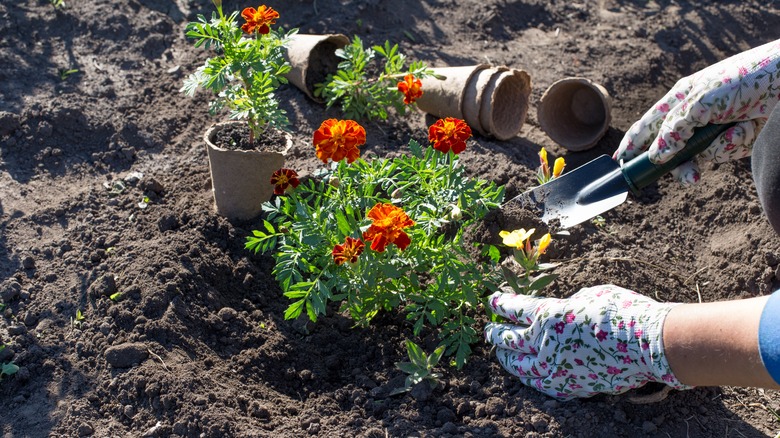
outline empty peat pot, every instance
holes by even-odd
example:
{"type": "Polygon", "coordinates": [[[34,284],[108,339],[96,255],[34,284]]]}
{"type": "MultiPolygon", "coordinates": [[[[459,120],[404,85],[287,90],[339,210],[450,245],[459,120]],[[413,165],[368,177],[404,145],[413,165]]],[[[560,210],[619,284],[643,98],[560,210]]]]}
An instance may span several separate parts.
{"type": "Polygon", "coordinates": [[[433,68],[435,76],[422,78],[422,86],[423,94],[416,102],[419,109],[427,113],[440,118],[451,117],[464,119],[463,104],[467,89],[473,77],[480,71],[490,67],[484,64],[477,65],[433,68]]]}
{"type": "Polygon", "coordinates": [[[346,46],[350,42],[347,36],[340,34],[327,34],[323,35],[309,34],[297,34],[292,36],[285,53],[287,58],[291,65],[291,70],[286,76],[289,81],[313,100],[322,103],[324,99],[314,96],[314,89],[316,84],[325,82],[329,74],[336,74],[340,60],[336,55],[336,51],[346,46]]]}
{"type": "Polygon", "coordinates": [[[499,140],[508,140],[517,135],[521,130],[526,118],[531,90],[531,79],[526,71],[514,69],[502,69],[494,74],[481,94],[479,116],[480,124],[483,131],[499,140]]]}
{"type": "Polygon", "coordinates": [[[603,86],[585,78],[573,77],[560,80],[551,85],[542,96],[537,109],[537,116],[541,127],[552,140],[571,151],[583,151],[595,146],[608,130],[611,119],[611,99],[607,91],[603,86]]]}

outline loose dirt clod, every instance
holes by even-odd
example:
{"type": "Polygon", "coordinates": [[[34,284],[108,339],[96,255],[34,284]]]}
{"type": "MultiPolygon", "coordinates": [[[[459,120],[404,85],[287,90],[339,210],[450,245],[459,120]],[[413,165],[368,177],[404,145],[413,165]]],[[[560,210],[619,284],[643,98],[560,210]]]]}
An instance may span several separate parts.
{"type": "Polygon", "coordinates": [[[147,347],[141,343],[126,343],[107,348],[105,352],[106,361],[114,368],[127,368],[140,363],[148,357],[147,347]]]}

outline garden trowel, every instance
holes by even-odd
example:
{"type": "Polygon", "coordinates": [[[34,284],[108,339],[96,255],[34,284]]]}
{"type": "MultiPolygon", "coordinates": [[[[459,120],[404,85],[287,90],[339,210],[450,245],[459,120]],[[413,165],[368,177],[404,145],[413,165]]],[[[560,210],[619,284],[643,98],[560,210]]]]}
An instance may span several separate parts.
{"type": "Polygon", "coordinates": [[[568,228],[592,218],[621,204],[626,200],[629,190],[636,196],[640,190],[706,149],[718,135],[734,124],[712,124],[696,129],[684,148],[667,162],[659,165],[650,162],[647,151],[628,162],[619,163],[607,155],[603,155],[557,178],[517,196],[506,203],[519,203],[522,208],[533,210],[542,220],[553,228],[560,229],[568,228]]]}

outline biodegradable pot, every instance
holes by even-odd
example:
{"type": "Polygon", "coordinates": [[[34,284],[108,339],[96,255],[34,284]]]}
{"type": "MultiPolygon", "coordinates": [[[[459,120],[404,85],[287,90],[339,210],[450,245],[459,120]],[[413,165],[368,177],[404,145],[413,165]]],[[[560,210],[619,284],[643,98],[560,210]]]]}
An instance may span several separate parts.
{"type": "Polygon", "coordinates": [[[538,104],[537,115],[541,127],[548,135],[554,141],[570,151],[583,151],[595,146],[608,130],[611,119],[611,99],[606,89],[602,86],[586,78],[572,77],[557,81],[546,90],[538,104]]]}
{"type": "Polygon", "coordinates": [[[500,140],[510,139],[519,133],[525,121],[531,89],[531,78],[526,72],[509,68],[505,66],[493,67],[483,64],[472,66],[433,68],[435,74],[446,78],[442,80],[432,76],[422,80],[423,95],[416,103],[421,110],[438,117],[454,117],[463,119],[473,129],[486,136],[492,136],[500,140]]]}
{"type": "Polygon", "coordinates": [[[350,41],[348,37],[342,34],[313,35],[309,34],[297,34],[292,37],[286,49],[286,57],[292,66],[291,70],[286,76],[289,81],[313,100],[322,103],[324,100],[314,96],[314,85],[325,82],[329,74],[334,74],[338,71],[339,58],[335,55],[335,51],[348,45],[350,41]]]}
{"type": "Polygon", "coordinates": [[[505,67],[493,67],[480,70],[474,75],[473,75],[466,88],[463,99],[462,107],[464,119],[468,125],[475,129],[481,134],[486,136],[489,135],[487,128],[482,126],[480,118],[482,95],[493,77],[498,73],[509,70],[505,67]]]}
{"type": "Polygon", "coordinates": [[[283,131],[283,144],[262,150],[235,150],[220,148],[213,143],[221,131],[232,125],[241,125],[245,122],[228,122],[217,124],[209,128],[204,135],[209,164],[213,195],[217,213],[231,219],[246,220],[255,218],[260,214],[262,203],[270,200],[274,189],[270,182],[273,172],[283,167],[286,155],[292,144],[292,135],[283,131]]]}
{"type": "Polygon", "coordinates": [[[441,118],[448,117],[455,117],[465,120],[462,108],[467,87],[473,76],[481,70],[486,69],[490,66],[483,64],[469,66],[433,68],[435,75],[444,78],[428,77],[421,79],[423,95],[416,101],[418,108],[425,112],[441,118]]]}
{"type": "Polygon", "coordinates": [[[531,91],[531,78],[525,71],[512,69],[498,71],[493,75],[482,93],[480,103],[479,118],[482,129],[499,140],[507,140],[517,135],[521,130],[526,118],[528,109],[528,103],[531,91]]]}

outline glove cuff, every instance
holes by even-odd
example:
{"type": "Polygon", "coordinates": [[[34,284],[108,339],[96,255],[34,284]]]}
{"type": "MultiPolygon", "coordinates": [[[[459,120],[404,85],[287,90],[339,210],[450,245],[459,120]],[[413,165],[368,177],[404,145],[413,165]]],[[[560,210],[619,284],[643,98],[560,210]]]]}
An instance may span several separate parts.
{"type": "Polygon", "coordinates": [[[637,334],[634,330],[635,338],[639,344],[640,351],[642,352],[641,360],[647,367],[650,374],[650,380],[660,382],[679,390],[690,389],[694,387],[681,383],[674,374],[670,366],[664,351],[663,338],[663,326],[667,316],[671,309],[682,303],[666,303],[653,306],[652,311],[645,315],[639,317],[641,323],[636,326],[641,326],[643,331],[637,334]]]}

